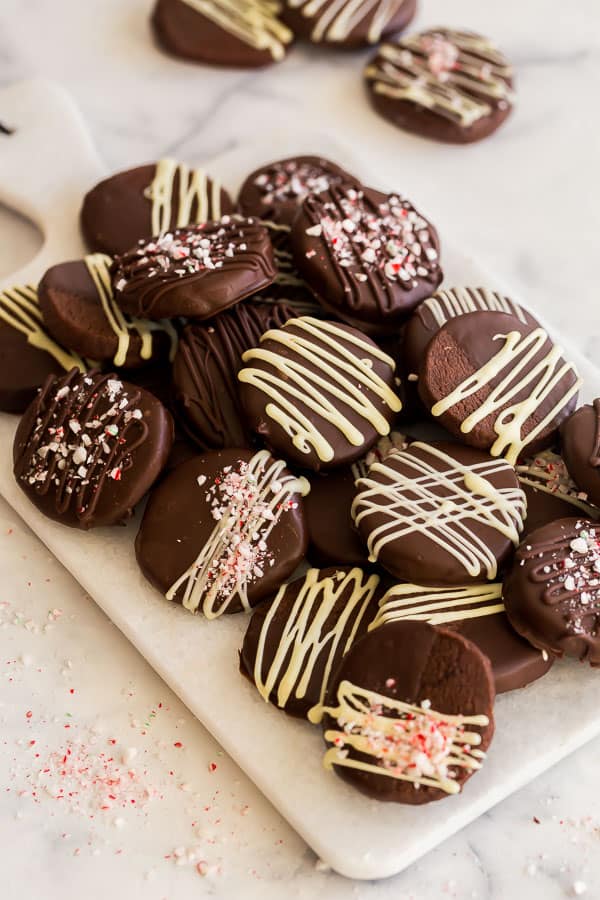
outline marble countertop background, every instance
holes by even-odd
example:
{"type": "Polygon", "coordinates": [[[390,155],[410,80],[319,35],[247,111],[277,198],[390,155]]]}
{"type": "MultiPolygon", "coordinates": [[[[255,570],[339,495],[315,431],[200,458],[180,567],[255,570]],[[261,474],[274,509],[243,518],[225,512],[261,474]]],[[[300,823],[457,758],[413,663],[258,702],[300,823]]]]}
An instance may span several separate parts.
{"type": "MultiPolygon", "coordinates": [[[[353,883],[327,872],[80,588],[0,500],[0,790],[0,852],[3,900],[69,900],[76,897],[185,900],[189,897],[308,898],[387,900],[454,898],[551,900],[571,896],[600,897],[599,741],[595,741],[496,808],[395,879],[376,883],[353,883]],[[102,803],[115,767],[135,772],[134,788],[102,803]],[[61,776],[63,755],[89,774],[61,776]]],[[[598,85],[600,81],[600,12],[595,0],[577,0],[560,6],[543,0],[494,4],[473,0],[422,0],[417,26],[445,24],[476,29],[493,37],[517,66],[519,105],[508,124],[488,141],[469,147],[445,147],[405,135],[376,117],[364,98],[360,76],[364,53],[338,54],[297,47],[282,65],[256,72],[211,69],[171,60],[153,48],[147,24],[149,0],[2,0],[0,7],[0,86],[33,74],[59,80],[76,98],[109,169],[125,168],[169,153],[196,164],[256,135],[285,129],[330,130],[355,146],[381,180],[395,184],[526,301],[538,309],[593,360],[600,356],[600,316],[596,279],[600,216],[598,85]]],[[[0,276],[28,261],[38,239],[32,227],[0,208],[0,276]]]]}

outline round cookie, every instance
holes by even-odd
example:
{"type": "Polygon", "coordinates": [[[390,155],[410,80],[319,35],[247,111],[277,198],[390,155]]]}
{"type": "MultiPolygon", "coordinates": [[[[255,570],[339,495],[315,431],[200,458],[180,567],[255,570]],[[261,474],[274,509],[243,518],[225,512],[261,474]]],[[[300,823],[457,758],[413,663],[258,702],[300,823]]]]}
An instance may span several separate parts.
{"type": "Polygon", "coordinates": [[[131,517],[134,508],[153,484],[167,461],[173,441],[173,423],[169,414],[153,395],[119,380],[115,374],[82,373],[74,369],[60,378],[49,378],[20,421],[14,440],[14,472],[18,485],[43,514],[64,524],[85,529],[122,523],[131,517]]]}
{"type": "Polygon", "coordinates": [[[581,381],[573,364],[566,362],[557,347],[542,328],[534,323],[525,326],[517,317],[505,313],[479,311],[448,320],[430,341],[420,370],[418,385],[421,399],[445,428],[472,446],[489,450],[492,456],[504,455],[513,465],[527,448],[527,454],[535,453],[552,443],[559,426],[575,406],[581,381]]]}
{"type": "Polygon", "coordinates": [[[185,316],[202,320],[213,316],[266,287],[274,280],[276,273],[272,247],[267,230],[255,220],[224,216],[220,220],[177,230],[147,243],[140,241],[135,248],[115,259],[112,275],[116,301],[123,310],[133,315],[155,319],[166,317],[185,316]]]}
{"type": "Polygon", "coordinates": [[[192,458],[173,469],[151,494],[136,540],[136,556],[142,572],[167,598],[180,603],[191,613],[201,612],[211,620],[223,614],[249,609],[274,592],[285,579],[290,576],[305,554],[307,539],[301,495],[308,489],[308,482],[293,476],[281,461],[275,461],[265,450],[253,454],[249,451],[227,449],[192,458]]]}
{"type": "Polygon", "coordinates": [[[301,204],[308,195],[327,191],[332,185],[353,180],[351,176],[336,164],[323,157],[308,155],[280,160],[267,164],[252,172],[243,183],[238,198],[238,205],[243,215],[254,216],[281,226],[291,226],[301,204]]]}
{"type": "Polygon", "coordinates": [[[588,661],[593,666],[600,666],[600,529],[594,521],[582,518],[568,518],[553,522],[530,534],[517,550],[512,567],[504,581],[503,592],[506,610],[513,627],[536,647],[558,657],[565,655],[588,661]]]}
{"type": "Polygon", "coordinates": [[[402,323],[417,305],[434,291],[442,279],[439,257],[439,241],[435,229],[406,199],[394,194],[387,195],[372,189],[345,185],[332,185],[329,190],[306,198],[292,227],[291,238],[297,268],[324,307],[332,313],[373,333],[389,333],[390,328],[402,323]]]}
{"type": "Polygon", "coordinates": [[[234,208],[232,200],[217,180],[208,176],[204,170],[192,168],[169,158],[118,173],[100,182],[85,195],[80,215],[81,230],[90,250],[114,256],[126,252],[140,240],[146,240],[181,227],[221,218],[225,214],[232,213],[234,208]]]}
{"type": "Polygon", "coordinates": [[[268,0],[157,0],[152,16],[152,27],[157,41],[164,50],[178,57],[208,64],[245,68],[259,67],[281,61],[293,39],[293,34],[277,15],[278,5],[268,0]]]}
{"type": "Polygon", "coordinates": [[[379,43],[383,36],[403,30],[413,18],[416,10],[416,0],[342,0],[291,0],[284,0],[283,17],[297,36],[316,44],[322,44],[330,47],[355,48],[379,43]]]}
{"type": "Polygon", "coordinates": [[[551,450],[545,450],[535,456],[524,460],[516,468],[518,478],[527,500],[527,512],[524,529],[521,538],[525,538],[529,533],[558,519],[579,515],[594,519],[600,518],[600,509],[588,502],[586,493],[579,491],[568,472],[564,461],[561,456],[551,450]]]}
{"type": "Polygon", "coordinates": [[[240,402],[237,374],[242,365],[242,354],[247,350],[258,345],[262,334],[269,329],[279,327],[295,315],[294,310],[282,304],[270,304],[246,301],[206,322],[186,326],[182,334],[173,366],[173,398],[178,413],[188,433],[202,449],[252,446],[252,436],[245,424],[240,402]]]}
{"type": "Polygon", "coordinates": [[[406,621],[387,624],[374,630],[354,644],[342,661],[328,689],[325,704],[312,709],[308,718],[315,723],[323,720],[324,738],[329,748],[324,756],[324,765],[366,795],[377,800],[420,805],[460,792],[463,785],[481,766],[494,732],[493,709],[495,694],[490,662],[476,646],[459,633],[422,622],[406,621]]]}
{"type": "Polygon", "coordinates": [[[510,114],[514,100],[512,67],[503,54],[486,38],[471,32],[440,28],[405,36],[382,44],[364,72],[369,98],[375,110],[383,117],[398,127],[421,136],[447,142],[462,144],[481,140],[495,131],[510,114]]]}
{"type": "Polygon", "coordinates": [[[494,580],[519,540],[525,513],[525,499],[513,468],[505,460],[494,460],[484,453],[458,444],[413,442],[407,449],[393,453],[385,461],[373,463],[366,477],[358,480],[352,514],[355,524],[368,547],[371,561],[378,562],[397,578],[421,585],[460,585],[485,580],[494,580]]]}
{"type": "Polygon", "coordinates": [[[29,285],[19,285],[0,290],[0,410],[4,412],[19,413],[24,411],[49,376],[56,375],[76,367],[83,371],[87,368],[86,363],[78,356],[56,343],[48,333],[44,325],[36,289],[29,285]]]}
{"type": "Polygon", "coordinates": [[[578,409],[562,423],[561,430],[562,453],[569,473],[575,482],[592,504],[600,505],[600,399],[595,399],[592,404],[587,404],[578,409]]]}
{"type": "Polygon", "coordinates": [[[84,356],[99,362],[106,362],[119,368],[135,368],[173,357],[177,346],[177,332],[173,324],[166,319],[153,321],[132,317],[123,311],[115,301],[110,274],[112,260],[104,254],[90,254],[83,259],[53,265],[44,275],[39,286],[39,303],[47,328],[55,338],[84,356]]]}
{"type": "Polygon", "coordinates": [[[500,693],[522,688],[546,674],[552,666],[553,658],[535,649],[511,627],[502,600],[502,584],[488,583],[445,588],[424,587],[412,584],[403,584],[392,586],[380,600],[378,613],[368,629],[376,628],[391,622],[412,620],[423,621],[436,626],[441,625],[458,631],[477,646],[490,661],[494,677],[496,693],[500,693]]]}
{"type": "Polygon", "coordinates": [[[282,328],[270,330],[262,336],[259,347],[246,351],[242,357],[245,365],[239,373],[241,403],[250,426],[271,447],[291,461],[316,471],[349,463],[362,456],[377,440],[378,435],[388,435],[395,414],[401,409],[401,401],[394,391],[394,362],[368,338],[348,326],[307,317],[288,320],[282,328]]]}
{"type": "Polygon", "coordinates": [[[381,593],[378,574],[365,574],[360,568],[335,567],[324,569],[309,569],[303,577],[281,587],[273,600],[260,606],[252,615],[244,640],[240,656],[240,671],[254,683],[262,697],[291,715],[304,717],[315,704],[323,702],[327,685],[343,656],[357,639],[365,633],[377,610],[377,603],[381,593]]]}

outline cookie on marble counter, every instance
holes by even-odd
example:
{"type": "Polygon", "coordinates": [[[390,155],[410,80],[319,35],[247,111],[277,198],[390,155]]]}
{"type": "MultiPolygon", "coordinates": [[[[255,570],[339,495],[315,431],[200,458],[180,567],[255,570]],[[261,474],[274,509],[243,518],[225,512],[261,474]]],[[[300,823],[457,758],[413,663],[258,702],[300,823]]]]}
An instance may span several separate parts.
{"type": "Polygon", "coordinates": [[[419,805],[459,793],[467,780],[480,769],[494,733],[493,709],[495,694],[490,662],[476,646],[456,631],[415,621],[389,623],[370,632],[354,644],[342,660],[328,688],[325,703],[310,710],[309,719],[315,723],[322,722],[327,750],[323,764],[355,788],[373,799],[419,805]]]}
{"type": "Polygon", "coordinates": [[[293,33],[280,18],[281,4],[276,0],[157,0],[151,19],[154,34],[159,45],[168,52],[178,57],[212,65],[246,68],[262,67],[282,60],[293,40],[293,33]]]}
{"type": "Polygon", "coordinates": [[[600,399],[595,399],[592,404],[587,404],[578,409],[562,423],[561,432],[562,452],[569,474],[591,504],[600,505],[600,399]]]}
{"type": "Polygon", "coordinates": [[[404,130],[436,140],[462,144],[481,140],[494,132],[509,116],[514,102],[513,69],[507,59],[487,38],[471,32],[439,28],[408,35],[383,43],[364,71],[369,98],[376,111],[391,123],[404,130]]]}
{"type": "Polygon", "coordinates": [[[146,240],[181,227],[218,219],[234,210],[233,202],[219,182],[200,168],[192,168],[171,158],[164,158],[157,162],[117,173],[99,182],[85,196],[80,215],[81,229],[90,250],[113,256],[127,251],[139,240],[146,240]]]}
{"type": "Polygon", "coordinates": [[[417,5],[416,0],[315,0],[284,0],[283,17],[297,36],[316,44],[331,47],[353,48],[376,44],[386,35],[403,30],[414,17],[417,5]]]}
{"type": "Polygon", "coordinates": [[[62,377],[49,378],[20,421],[14,440],[14,472],[18,485],[43,514],[64,524],[85,529],[122,523],[131,517],[134,508],[153,484],[166,463],[173,441],[173,422],[168,412],[152,394],[121,381],[115,374],[83,373],[74,369],[62,377]]]}

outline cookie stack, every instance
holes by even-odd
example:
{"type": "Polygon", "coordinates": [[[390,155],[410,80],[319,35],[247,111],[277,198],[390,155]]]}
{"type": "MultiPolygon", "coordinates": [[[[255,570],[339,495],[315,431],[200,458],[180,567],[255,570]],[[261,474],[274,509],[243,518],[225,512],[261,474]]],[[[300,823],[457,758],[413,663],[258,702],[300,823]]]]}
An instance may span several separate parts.
{"type": "Polygon", "coordinates": [[[91,254],[50,268],[37,288],[19,287],[0,293],[0,349],[4,354],[0,399],[4,411],[24,411],[13,445],[16,482],[41,512],[63,524],[87,529],[123,523],[149,493],[134,548],[141,571],[165,598],[210,621],[228,614],[251,613],[240,654],[240,670],[264,700],[289,714],[324,725],[325,764],[358,789],[378,799],[417,804],[453,795],[481,766],[492,738],[495,693],[519,689],[544,675],[558,656],[569,655],[600,665],[600,402],[576,409],[581,379],[531,312],[489,287],[443,287],[443,251],[434,225],[406,196],[373,190],[332,161],[309,156],[276,161],[248,175],[236,203],[208,173],[166,160],[113,176],[92,189],[83,201],[81,223],[91,254]]]}

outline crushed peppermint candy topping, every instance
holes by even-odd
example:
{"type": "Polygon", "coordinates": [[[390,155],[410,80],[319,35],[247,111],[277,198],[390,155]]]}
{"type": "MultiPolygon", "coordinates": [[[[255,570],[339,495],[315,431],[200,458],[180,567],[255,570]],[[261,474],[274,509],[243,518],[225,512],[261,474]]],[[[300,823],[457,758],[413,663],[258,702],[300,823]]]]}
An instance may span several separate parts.
{"type": "Polygon", "coordinates": [[[366,197],[363,191],[348,187],[330,194],[331,199],[311,198],[309,217],[319,219],[306,229],[307,236],[323,237],[341,268],[357,270],[347,273],[360,283],[375,274],[408,289],[416,287],[420,278],[426,278],[439,269],[438,254],[429,223],[414,208],[409,201],[396,195],[389,195],[385,202],[375,204],[366,197]]]}
{"type": "Polygon", "coordinates": [[[459,55],[459,50],[456,45],[441,34],[435,33],[433,34],[426,34],[421,37],[421,44],[422,48],[427,57],[427,64],[430,71],[436,78],[442,82],[448,80],[451,71],[456,68],[459,55]]]}
{"type": "Polygon", "coordinates": [[[328,172],[323,168],[307,161],[289,160],[277,163],[255,177],[254,184],[261,192],[263,205],[295,201],[299,204],[309,194],[317,194],[328,190],[331,185],[340,181],[342,176],[332,172],[328,172]]]}
{"type": "Polygon", "coordinates": [[[587,493],[580,491],[570,476],[564,461],[560,455],[550,450],[545,450],[536,456],[525,460],[515,468],[521,483],[528,484],[547,493],[559,495],[560,499],[582,509],[592,518],[600,517],[600,510],[589,502],[587,493]]]}

